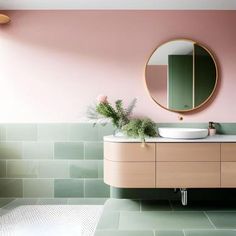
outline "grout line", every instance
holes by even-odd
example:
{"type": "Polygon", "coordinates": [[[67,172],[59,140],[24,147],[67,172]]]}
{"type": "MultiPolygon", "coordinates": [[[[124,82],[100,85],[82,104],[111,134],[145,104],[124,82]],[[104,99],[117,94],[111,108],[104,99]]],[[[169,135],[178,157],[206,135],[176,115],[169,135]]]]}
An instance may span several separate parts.
{"type": "Polygon", "coordinates": [[[53,151],[52,149],[53,153],[52,151],[53,157],[52,155],[52,160],[55,160],[55,141],[53,141],[52,143],[53,151]]]}
{"type": "Polygon", "coordinates": [[[25,190],[24,192],[25,186],[25,182],[24,184],[25,180],[23,178],[22,180],[22,198],[25,198],[25,190]]]}
{"type": "Polygon", "coordinates": [[[118,222],[117,229],[120,230],[120,210],[118,213],[118,222]]]}
{"type": "MultiPolygon", "coordinates": [[[[1,207],[0,209],[3,209],[10,204],[12,204],[15,200],[16,202],[17,198],[12,198],[15,199],[1,207]]],[[[10,197],[10,199],[11,199],[11,198],[10,197]]]]}
{"type": "Polygon", "coordinates": [[[52,191],[53,189],[52,193],[52,197],[55,198],[55,179],[53,177],[52,182],[52,186],[53,188],[52,191]]]}
{"type": "Polygon", "coordinates": [[[212,222],[210,218],[207,214],[206,211],[203,211],[203,212],[212,226],[213,226],[214,229],[217,229],[213,222],[212,222]]]}
{"type": "MultiPolygon", "coordinates": [[[[8,178],[8,160],[6,160],[6,178],[8,178]]],[[[1,177],[1,179],[2,179],[2,178],[1,177]]]]}

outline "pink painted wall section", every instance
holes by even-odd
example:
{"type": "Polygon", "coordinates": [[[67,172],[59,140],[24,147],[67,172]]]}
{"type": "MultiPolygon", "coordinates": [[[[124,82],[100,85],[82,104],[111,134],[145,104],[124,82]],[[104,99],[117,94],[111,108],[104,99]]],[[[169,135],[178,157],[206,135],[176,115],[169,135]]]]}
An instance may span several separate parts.
{"type": "Polygon", "coordinates": [[[1,111],[0,122],[76,122],[84,115],[87,105],[91,103],[98,94],[102,93],[108,95],[111,100],[121,98],[128,103],[133,97],[138,97],[138,104],[134,114],[149,116],[157,122],[176,122],[178,114],[167,111],[156,105],[149,96],[144,86],[144,69],[146,61],[155,47],[168,39],[179,38],[191,38],[208,46],[215,54],[219,65],[220,75],[220,83],[216,95],[209,105],[205,106],[201,111],[184,115],[184,122],[203,122],[211,120],[222,122],[236,122],[236,107],[235,103],[236,97],[236,32],[235,28],[236,16],[236,11],[9,11],[12,21],[10,25],[0,27],[0,105],[1,111]]]}
{"type": "Polygon", "coordinates": [[[150,93],[153,99],[158,103],[166,107],[167,107],[167,79],[168,81],[167,74],[167,65],[148,65],[146,69],[146,73],[145,74],[146,78],[146,82],[148,90],[150,93]]]}

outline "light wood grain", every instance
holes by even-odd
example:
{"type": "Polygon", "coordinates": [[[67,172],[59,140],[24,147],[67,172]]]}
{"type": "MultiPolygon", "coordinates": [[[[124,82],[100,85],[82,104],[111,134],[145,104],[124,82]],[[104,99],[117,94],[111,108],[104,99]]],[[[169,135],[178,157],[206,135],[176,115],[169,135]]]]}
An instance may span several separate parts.
{"type": "Polygon", "coordinates": [[[146,144],[138,143],[120,143],[104,142],[104,157],[109,160],[116,161],[134,161],[132,162],[141,161],[155,161],[155,144],[153,143],[144,143],[146,144]]]}
{"type": "Polygon", "coordinates": [[[156,146],[156,161],[181,161],[179,162],[186,161],[200,161],[204,162],[215,161],[220,161],[220,144],[218,143],[157,143],[156,146]]]}
{"type": "Polygon", "coordinates": [[[222,143],[221,146],[221,161],[231,161],[229,162],[235,161],[236,163],[236,143],[222,143]]]}
{"type": "Polygon", "coordinates": [[[220,162],[156,162],[156,187],[159,188],[207,188],[220,187],[220,162]]]}
{"type": "Polygon", "coordinates": [[[108,184],[109,185],[116,187],[131,188],[155,188],[155,162],[116,162],[104,159],[104,182],[108,184]]]}
{"type": "Polygon", "coordinates": [[[236,162],[222,162],[221,165],[221,187],[227,187],[231,188],[232,187],[236,187],[236,162]]]}

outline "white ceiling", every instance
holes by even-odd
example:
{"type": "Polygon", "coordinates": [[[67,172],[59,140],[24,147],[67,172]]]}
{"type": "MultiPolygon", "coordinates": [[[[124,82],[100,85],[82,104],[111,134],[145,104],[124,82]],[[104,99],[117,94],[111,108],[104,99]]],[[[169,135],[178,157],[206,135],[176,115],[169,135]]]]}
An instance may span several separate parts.
{"type": "Polygon", "coordinates": [[[89,9],[110,10],[114,9],[121,10],[236,10],[236,0],[0,0],[0,10],[11,10],[50,9],[89,9]]]}

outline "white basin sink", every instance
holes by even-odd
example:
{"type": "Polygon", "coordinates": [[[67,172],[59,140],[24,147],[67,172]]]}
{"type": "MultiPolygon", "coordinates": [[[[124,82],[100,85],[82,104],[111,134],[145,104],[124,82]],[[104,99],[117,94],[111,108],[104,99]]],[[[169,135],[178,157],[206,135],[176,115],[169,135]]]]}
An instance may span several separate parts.
{"type": "Polygon", "coordinates": [[[167,138],[184,139],[199,139],[204,138],[208,136],[208,129],[189,128],[158,128],[159,134],[162,137],[167,138]]]}

